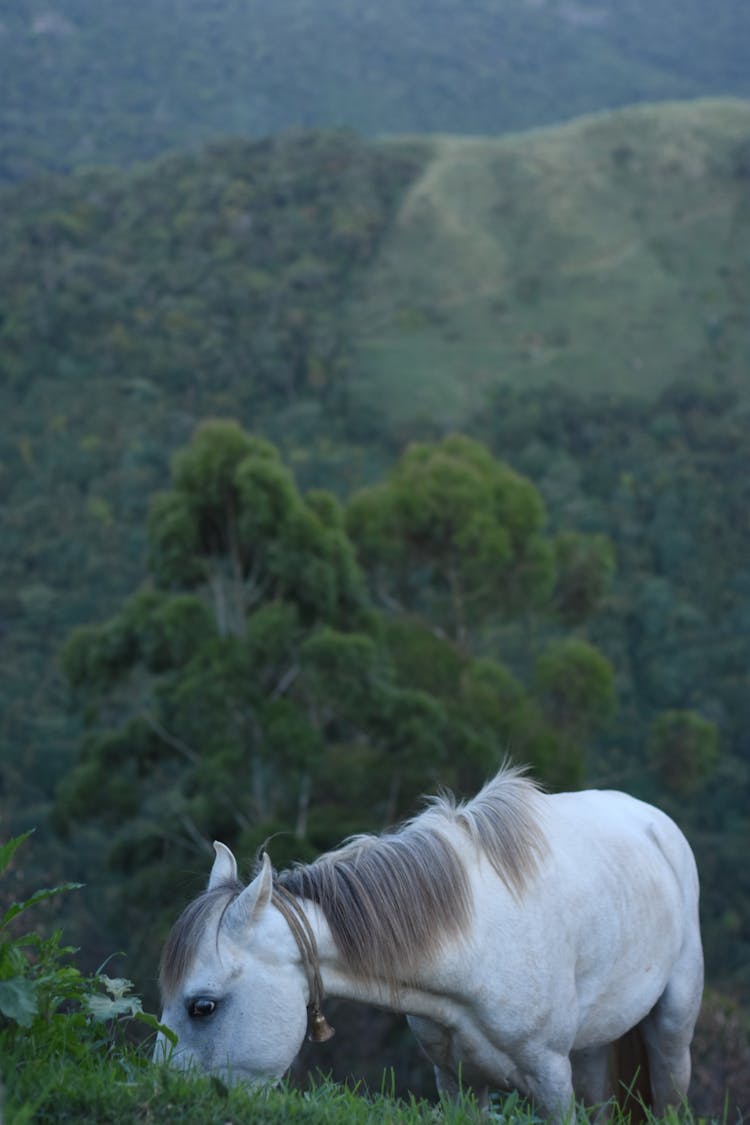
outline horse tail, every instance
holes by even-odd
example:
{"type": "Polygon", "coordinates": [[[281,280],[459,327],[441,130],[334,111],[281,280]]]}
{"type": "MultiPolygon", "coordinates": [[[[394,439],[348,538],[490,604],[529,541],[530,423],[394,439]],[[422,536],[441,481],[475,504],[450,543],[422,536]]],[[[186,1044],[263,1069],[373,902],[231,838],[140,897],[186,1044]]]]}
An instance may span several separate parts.
{"type": "Polygon", "coordinates": [[[629,1114],[631,1125],[636,1125],[647,1120],[647,1111],[653,1104],[649,1064],[645,1041],[641,1027],[637,1024],[614,1043],[612,1055],[612,1075],[615,1098],[618,1105],[625,1113],[629,1114]]]}

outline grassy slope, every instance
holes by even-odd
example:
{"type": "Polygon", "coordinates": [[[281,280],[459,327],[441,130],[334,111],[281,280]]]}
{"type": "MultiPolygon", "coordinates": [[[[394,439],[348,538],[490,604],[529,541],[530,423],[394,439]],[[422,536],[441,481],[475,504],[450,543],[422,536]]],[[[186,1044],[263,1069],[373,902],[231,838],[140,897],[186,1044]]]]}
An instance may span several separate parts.
{"type": "MultiPolygon", "coordinates": [[[[395,1121],[411,1125],[437,1120],[436,1106],[414,1100],[409,1104],[384,1095],[369,1096],[324,1082],[306,1092],[286,1088],[253,1090],[239,1085],[227,1088],[221,1080],[150,1067],[145,1060],[134,1055],[121,1062],[97,1058],[92,1051],[90,1057],[77,1059],[74,1066],[68,1058],[35,1058],[33,1074],[22,1058],[14,1059],[14,1068],[1,1063],[5,1084],[5,1125],[46,1125],[73,1121],[80,1125],[131,1125],[135,1122],[152,1123],[169,1122],[175,1125],[206,1125],[213,1122],[251,1122],[255,1125],[292,1122],[308,1125],[390,1125],[395,1121]]],[[[447,1125],[480,1121],[482,1116],[469,1098],[447,1105],[439,1118],[447,1125]]],[[[534,1118],[519,1106],[512,1115],[514,1125],[529,1125],[534,1118]]]]}
{"type": "Polygon", "coordinates": [[[644,107],[580,119],[568,125],[499,139],[447,137],[435,138],[430,163],[410,191],[364,287],[351,307],[351,330],[359,348],[358,378],[353,393],[357,403],[380,414],[384,402],[396,428],[424,419],[459,428],[481,405],[484,388],[500,379],[522,387],[557,380],[579,390],[652,393],[676,378],[722,373],[739,382],[746,376],[750,345],[745,313],[750,274],[744,252],[750,227],[745,153],[750,139],[750,102],[707,101],[644,107]]]}
{"type": "MultiPolygon", "coordinates": [[[[304,1125],[423,1125],[440,1122],[444,1125],[480,1125],[491,1120],[509,1125],[539,1125],[541,1119],[515,1095],[494,1101],[490,1115],[480,1110],[471,1094],[437,1103],[414,1099],[405,1100],[336,1085],[324,1080],[305,1091],[283,1087],[276,1089],[250,1089],[241,1085],[228,1088],[217,1079],[149,1067],[136,1059],[124,1066],[92,1058],[73,1065],[58,1059],[36,1060],[33,1077],[20,1061],[20,1074],[3,1065],[7,1086],[5,1125],[53,1125],[74,1120],[78,1125],[131,1125],[135,1122],[154,1124],[168,1121],[174,1125],[205,1125],[210,1122],[249,1122],[260,1125],[294,1122],[304,1125]]],[[[652,1125],[695,1125],[720,1121],[720,1117],[697,1117],[688,1109],[680,1115],[670,1110],[661,1118],[650,1118],[652,1125]]],[[[609,1119],[615,1125],[629,1125],[630,1113],[614,1108],[609,1119]]],[[[574,1125],[587,1125],[595,1116],[579,1110],[574,1125]]]]}

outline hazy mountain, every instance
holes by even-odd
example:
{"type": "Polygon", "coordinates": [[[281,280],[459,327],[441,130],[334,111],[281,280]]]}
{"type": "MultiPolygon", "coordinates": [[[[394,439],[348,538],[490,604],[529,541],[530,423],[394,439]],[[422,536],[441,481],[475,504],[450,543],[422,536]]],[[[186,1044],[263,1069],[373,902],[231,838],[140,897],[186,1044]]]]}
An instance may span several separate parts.
{"type": "Polygon", "coordinates": [[[747,45],[750,40],[750,7],[742,0],[664,0],[295,0],[154,0],[127,5],[118,0],[5,0],[0,6],[0,178],[17,178],[41,167],[67,168],[80,163],[127,163],[219,134],[265,135],[290,127],[346,126],[368,134],[418,132],[499,134],[633,102],[712,95],[750,95],[747,45]]]}

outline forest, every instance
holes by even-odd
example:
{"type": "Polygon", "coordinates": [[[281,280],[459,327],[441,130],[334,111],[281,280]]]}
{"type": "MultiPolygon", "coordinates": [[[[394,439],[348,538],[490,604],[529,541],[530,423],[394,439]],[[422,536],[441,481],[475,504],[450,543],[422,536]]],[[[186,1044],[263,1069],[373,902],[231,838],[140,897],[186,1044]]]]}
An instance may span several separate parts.
{"type": "MultiPolygon", "coordinates": [[[[508,757],[527,764],[547,787],[622,787],[667,809],[688,833],[702,874],[709,999],[699,1039],[697,1078],[704,1112],[719,1112],[724,1086],[744,1105],[750,997],[750,801],[749,330],[750,106],[719,99],[623,110],[513,137],[410,137],[369,141],[349,130],[296,130],[275,136],[215,139],[142,165],[134,162],[203,137],[184,123],[149,139],[137,123],[68,169],[69,141],[10,150],[0,253],[0,504],[0,813],[8,838],[36,829],[13,858],[0,905],[73,878],[86,888],[42,902],[43,934],[61,925],[91,973],[116,951],[151,1011],[159,947],[176,912],[204,882],[212,838],[224,838],[248,869],[265,840],[276,866],[311,858],[352,832],[377,831],[418,810],[421,796],[444,785],[467,797],[508,757]]],[[[380,1052],[326,1048],[322,1066],[379,1084],[383,1065],[397,1065],[404,1089],[427,1090],[430,1082],[401,1030],[376,1013],[347,1013],[380,1052]]],[[[73,46],[88,9],[69,0],[51,30],[28,33],[29,7],[2,14],[3,34],[21,35],[29,52],[73,46]]],[[[32,66],[5,71],[28,142],[29,89],[41,76],[32,66]]],[[[518,18],[561,19],[553,3],[512,9],[518,18]]],[[[727,3],[712,32],[717,41],[743,17],[727,3]]],[[[643,59],[643,49],[621,24],[611,43],[643,59]]],[[[663,55],[648,62],[663,83],[674,65],[663,55]]],[[[476,4],[478,36],[494,5],[476,4]]],[[[693,91],[694,70],[666,92],[693,91]]],[[[431,129],[421,118],[398,129],[431,129]]]]}

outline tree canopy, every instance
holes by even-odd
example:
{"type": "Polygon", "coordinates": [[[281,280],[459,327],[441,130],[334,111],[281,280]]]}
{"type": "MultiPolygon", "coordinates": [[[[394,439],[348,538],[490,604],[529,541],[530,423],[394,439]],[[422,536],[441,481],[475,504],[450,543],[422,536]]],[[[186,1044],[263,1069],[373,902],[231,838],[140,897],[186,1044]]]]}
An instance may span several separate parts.
{"type": "Polygon", "coordinates": [[[355,495],[346,507],[321,489],[302,493],[274,446],[230,421],[206,421],[172,461],[171,488],[153,497],[148,522],[148,577],[109,621],[73,630],[63,653],[63,668],[88,725],[77,766],[60,787],[57,816],[62,825],[81,817],[100,818],[111,837],[110,862],[128,875],[127,896],[141,907],[170,904],[172,878],[217,836],[249,855],[268,837],[275,862],[313,855],[351,831],[384,827],[409,811],[420,793],[448,784],[468,793],[495,771],[508,753],[532,765],[553,786],[580,781],[586,741],[614,707],[612,671],[606,659],[585,640],[542,637],[530,676],[481,649],[481,620],[539,617],[555,628],[556,543],[546,534],[544,505],[534,486],[474,442],[458,436],[409,448],[384,484],[355,495]]]}

